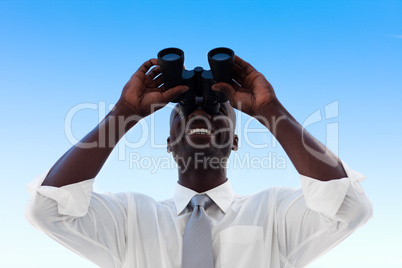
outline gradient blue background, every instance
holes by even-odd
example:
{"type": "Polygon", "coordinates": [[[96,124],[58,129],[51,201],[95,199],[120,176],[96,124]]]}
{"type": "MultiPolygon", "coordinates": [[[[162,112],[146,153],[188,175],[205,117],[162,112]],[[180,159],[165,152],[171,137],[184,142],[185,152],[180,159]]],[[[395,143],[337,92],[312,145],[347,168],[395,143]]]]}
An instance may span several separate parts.
{"type": "MultiPolygon", "coordinates": [[[[325,105],[338,101],[336,117],[312,125],[307,128],[325,144],[329,122],[337,127],[333,148],[349,166],[367,176],[363,186],[374,205],[374,219],[309,267],[402,267],[401,242],[402,204],[401,147],[402,49],[402,1],[133,1],[2,1],[0,3],[0,29],[1,151],[1,176],[0,267],[96,267],[85,260],[59,245],[30,226],[24,219],[24,208],[29,196],[24,186],[35,177],[44,172],[71,146],[65,134],[65,118],[70,109],[81,103],[112,104],[117,100],[124,85],[141,63],[152,57],[161,49],[172,46],[181,47],[185,52],[187,70],[200,65],[207,68],[206,53],[217,45],[230,47],[240,56],[251,63],[269,79],[282,103],[302,124],[316,111],[324,112],[325,105]]],[[[123,154],[125,161],[119,160],[117,149],[113,152],[98,177],[95,187],[96,191],[139,191],[160,200],[172,196],[177,174],[174,169],[160,170],[153,174],[151,170],[130,168],[128,157],[134,151],[143,156],[166,156],[165,148],[151,149],[151,142],[149,138],[145,145],[137,149],[127,149],[123,154]]],[[[243,194],[252,193],[274,185],[299,186],[299,179],[290,161],[286,158],[286,168],[257,169],[249,168],[230,170],[228,175],[236,192],[243,194]]],[[[242,145],[237,155],[265,156],[268,152],[275,152],[277,157],[286,157],[282,149],[268,135],[252,133],[249,138],[256,144],[269,143],[269,148],[256,150],[246,144],[245,137],[241,135],[242,145]]],[[[76,137],[82,137],[97,124],[99,111],[87,109],[76,114],[72,122],[72,131],[76,137]]],[[[154,141],[163,145],[168,135],[169,109],[163,109],[155,114],[154,141]]],[[[128,136],[134,142],[144,130],[136,128],[128,136]]],[[[252,126],[262,130],[261,125],[254,122],[252,126]]],[[[249,119],[242,115],[243,123],[249,119]]]]}

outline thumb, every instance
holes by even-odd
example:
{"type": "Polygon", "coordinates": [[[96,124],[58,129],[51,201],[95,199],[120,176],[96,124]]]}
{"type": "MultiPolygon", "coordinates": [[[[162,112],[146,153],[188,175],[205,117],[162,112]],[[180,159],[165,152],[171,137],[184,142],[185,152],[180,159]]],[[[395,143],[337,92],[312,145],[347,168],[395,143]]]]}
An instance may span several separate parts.
{"type": "Polygon", "coordinates": [[[220,82],[213,85],[212,86],[212,90],[222,92],[225,94],[230,103],[234,103],[234,97],[236,92],[234,88],[229,84],[222,82],[220,82]]]}
{"type": "Polygon", "coordinates": [[[181,94],[189,90],[189,88],[188,86],[180,85],[165,91],[162,94],[162,101],[165,103],[171,102],[181,94]]]}

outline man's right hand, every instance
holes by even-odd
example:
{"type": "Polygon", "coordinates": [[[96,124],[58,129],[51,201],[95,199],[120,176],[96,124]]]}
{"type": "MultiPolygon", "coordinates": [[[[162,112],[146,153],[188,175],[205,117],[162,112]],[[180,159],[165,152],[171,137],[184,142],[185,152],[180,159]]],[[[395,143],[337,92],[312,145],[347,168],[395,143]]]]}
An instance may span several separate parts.
{"type": "Polygon", "coordinates": [[[127,124],[116,119],[116,116],[122,116],[129,117],[133,115],[142,118],[162,107],[188,89],[186,86],[180,86],[170,89],[165,92],[159,66],[157,66],[157,59],[151,59],[143,64],[127,83],[123,89],[122,95],[113,110],[106,116],[104,120],[79,142],[67,151],[55,164],[51,169],[42,185],[59,187],[79,182],[93,178],[97,175],[115,146],[120,139],[133,124],[127,124]],[[89,144],[92,146],[86,147],[80,146],[83,144],[89,144]]]}
{"type": "Polygon", "coordinates": [[[142,64],[142,65],[134,74],[124,87],[120,98],[116,106],[129,106],[131,115],[137,115],[141,117],[145,117],[163,107],[169,102],[173,100],[181,94],[189,89],[187,86],[181,85],[166,91],[163,83],[160,68],[157,59],[151,59],[142,64]]]}

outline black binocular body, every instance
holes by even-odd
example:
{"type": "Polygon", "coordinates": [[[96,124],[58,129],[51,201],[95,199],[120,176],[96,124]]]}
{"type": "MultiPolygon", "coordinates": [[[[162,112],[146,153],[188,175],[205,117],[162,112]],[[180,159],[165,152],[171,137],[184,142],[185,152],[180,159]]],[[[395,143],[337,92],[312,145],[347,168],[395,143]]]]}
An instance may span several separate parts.
{"type": "Polygon", "coordinates": [[[234,61],[234,53],[232,49],[220,47],[212,50],[208,54],[208,60],[211,70],[205,70],[201,67],[197,67],[192,70],[187,70],[183,68],[184,60],[184,53],[181,49],[175,48],[168,48],[161,50],[158,54],[158,64],[160,67],[165,88],[167,90],[179,85],[185,85],[189,87],[189,90],[182,94],[172,102],[179,103],[180,108],[186,116],[201,106],[209,115],[217,114],[220,108],[220,104],[227,101],[225,94],[221,92],[213,91],[211,88],[214,83],[221,82],[231,83],[234,61]]]}

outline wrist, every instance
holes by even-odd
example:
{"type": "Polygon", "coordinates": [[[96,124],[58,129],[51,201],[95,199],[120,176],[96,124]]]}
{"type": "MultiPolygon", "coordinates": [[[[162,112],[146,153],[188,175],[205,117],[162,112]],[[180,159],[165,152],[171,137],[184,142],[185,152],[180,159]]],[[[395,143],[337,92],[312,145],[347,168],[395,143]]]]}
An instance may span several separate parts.
{"type": "Polygon", "coordinates": [[[119,116],[129,117],[133,115],[138,115],[137,109],[132,105],[129,103],[124,99],[120,98],[117,102],[112,110],[112,113],[113,111],[114,115],[119,116]]]}
{"type": "Polygon", "coordinates": [[[260,117],[267,117],[265,118],[272,117],[273,115],[277,115],[283,108],[282,104],[280,102],[277,98],[273,98],[273,99],[259,106],[258,110],[256,111],[256,115],[260,117]]]}
{"type": "Polygon", "coordinates": [[[127,131],[134,126],[137,122],[141,120],[142,118],[136,111],[135,107],[133,106],[123,99],[119,99],[119,100],[115,105],[111,111],[108,116],[116,117],[115,118],[115,120],[121,128],[123,125],[126,130],[127,131]]]}
{"type": "Polygon", "coordinates": [[[290,115],[285,108],[276,97],[275,99],[274,99],[268,103],[262,106],[261,107],[258,112],[258,116],[256,116],[257,120],[271,131],[276,128],[277,125],[280,121],[289,119],[290,115]]]}

